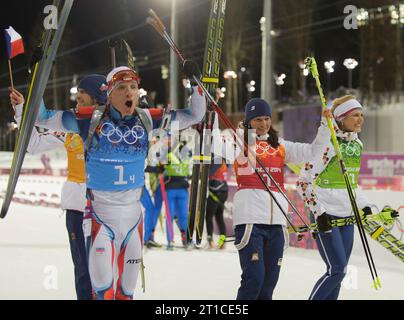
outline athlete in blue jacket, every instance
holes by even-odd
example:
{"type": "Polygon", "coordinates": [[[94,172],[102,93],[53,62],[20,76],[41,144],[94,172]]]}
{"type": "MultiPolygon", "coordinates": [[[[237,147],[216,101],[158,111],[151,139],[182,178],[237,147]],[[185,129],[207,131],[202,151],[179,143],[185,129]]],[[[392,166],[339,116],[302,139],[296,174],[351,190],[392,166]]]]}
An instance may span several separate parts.
{"type": "MultiPolygon", "coordinates": [[[[107,77],[107,90],[108,98],[105,110],[96,109],[91,120],[85,119],[79,120],[72,111],[52,111],[41,108],[37,124],[52,130],[79,133],[88,148],[86,157],[87,193],[91,203],[93,216],[92,229],[92,242],[89,259],[89,268],[92,285],[98,299],[132,299],[134,293],[142,256],[141,236],[138,229],[142,219],[140,198],[144,183],[144,170],[153,121],[148,110],[138,108],[139,100],[139,76],[135,71],[127,67],[119,67],[112,70],[107,77]],[[94,115],[98,113],[102,115],[97,121],[94,115]]],[[[178,128],[182,129],[201,121],[206,111],[206,102],[201,90],[196,85],[190,98],[190,108],[172,111],[171,121],[178,121],[178,128]]],[[[186,62],[184,66],[185,73],[190,76],[195,73],[195,68],[186,62]]]]}

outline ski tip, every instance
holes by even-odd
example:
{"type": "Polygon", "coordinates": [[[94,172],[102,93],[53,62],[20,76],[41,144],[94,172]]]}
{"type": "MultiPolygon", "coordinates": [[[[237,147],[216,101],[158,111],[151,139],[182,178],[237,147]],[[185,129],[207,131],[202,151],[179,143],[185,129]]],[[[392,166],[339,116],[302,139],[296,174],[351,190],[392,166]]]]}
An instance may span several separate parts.
{"type": "Polygon", "coordinates": [[[379,278],[378,277],[376,278],[379,288],[383,287],[381,285],[381,282],[379,278]]]}
{"type": "Polygon", "coordinates": [[[372,287],[376,290],[381,289],[381,283],[379,278],[377,276],[377,278],[373,280],[373,284],[372,287]]]}
{"type": "Polygon", "coordinates": [[[6,208],[3,206],[2,205],[0,216],[0,218],[4,219],[7,214],[8,210],[8,208],[6,208]]]}

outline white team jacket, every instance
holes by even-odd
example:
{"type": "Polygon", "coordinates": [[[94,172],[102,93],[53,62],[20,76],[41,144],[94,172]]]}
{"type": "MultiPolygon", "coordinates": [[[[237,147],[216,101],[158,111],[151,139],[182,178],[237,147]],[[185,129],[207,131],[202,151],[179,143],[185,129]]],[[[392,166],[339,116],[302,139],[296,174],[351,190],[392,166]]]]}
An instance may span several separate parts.
{"type": "MultiPolygon", "coordinates": [[[[332,158],[336,156],[331,139],[328,139],[328,144],[316,146],[315,155],[309,162],[304,165],[308,170],[302,170],[298,181],[304,184],[306,190],[303,190],[301,184],[297,189],[299,193],[312,213],[316,216],[320,215],[325,212],[328,214],[340,217],[345,217],[353,215],[352,209],[347,190],[345,189],[331,189],[314,186],[313,183],[317,176],[325,169],[332,158]]],[[[353,189],[359,209],[368,206],[377,211],[376,207],[370,203],[368,199],[360,188],[353,189]]],[[[347,141],[357,141],[362,144],[356,133],[341,132],[334,121],[334,126],[337,136],[347,141]]]]}
{"type": "MultiPolygon", "coordinates": [[[[281,225],[286,226],[286,219],[282,212],[266,190],[258,189],[243,189],[237,191],[234,197],[232,212],[233,216],[233,225],[248,224],[256,224],[281,225]]],[[[282,139],[279,141],[285,148],[285,163],[299,163],[308,161],[312,159],[316,151],[329,141],[330,134],[327,126],[323,123],[319,128],[316,137],[311,144],[290,142],[282,139]]],[[[214,143],[213,150],[216,155],[224,157],[229,163],[233,163],[241,151],[237,144],[236,147],[233,139],[214,139],[214,143]]],[[[272,192],[286,214],[288,211],[288,204],[285,198],[278,192],[272,192]]],[[[243,137],[243,130],[238,130],[240,137],[243,137]]]]}

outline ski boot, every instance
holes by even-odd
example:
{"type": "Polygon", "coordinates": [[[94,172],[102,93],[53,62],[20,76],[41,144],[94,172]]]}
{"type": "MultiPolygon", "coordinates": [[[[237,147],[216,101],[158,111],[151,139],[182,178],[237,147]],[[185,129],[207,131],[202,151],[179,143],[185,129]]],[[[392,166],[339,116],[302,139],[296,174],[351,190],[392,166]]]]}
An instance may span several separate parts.
{"type": "Polygon", "coordinates": [[[174,249],[174,242],[169,242],[166,249],[169,251],[173,251],[174,249]]]}
{"type": "Polygon", "coordinates": [[[225,247],[226,236],[223,234],[221,234],[218,241],[218,249],[224,249],[225,247]]]}
{"type": "Polygon", "coordinates": [[[214,249],[214,243],[213,238],[212,236],[208,236],[207,239],[207,249],[210,250],[214,249]]]}
{"type": "Polygon", "coordinates": [[[145,243],[145,244],[147,248],[151,248],[155,247],[160,248],[162,245],[158,243],[152,239],[151,239],[146,242],[145,243]]]}
{"type": "Polygon", "coordinates": [[[181,238],[183,247],[186,249],[188,248],[188,244],[187,235],[186,231],[181,231],[181,238]]]}

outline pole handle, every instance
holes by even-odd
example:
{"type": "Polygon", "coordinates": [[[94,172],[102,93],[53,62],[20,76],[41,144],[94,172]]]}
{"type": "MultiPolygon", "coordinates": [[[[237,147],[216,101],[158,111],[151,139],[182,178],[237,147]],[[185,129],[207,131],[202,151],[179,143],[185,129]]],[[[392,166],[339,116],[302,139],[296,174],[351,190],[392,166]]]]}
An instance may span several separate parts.
{"type": "Polygon", "coordinates": [[[316,61],[314,57],[308,57],[304,60],[305,68],[309,70],[310,70],[313,76],[314,77],[318,77],[319,75],[316,61]]]}

